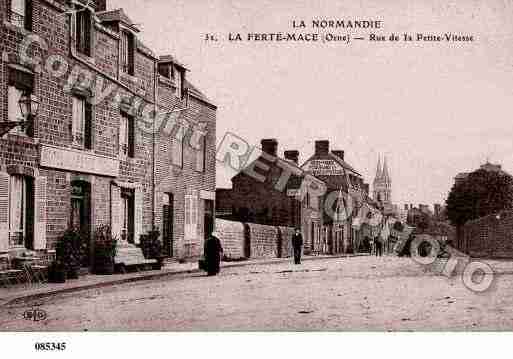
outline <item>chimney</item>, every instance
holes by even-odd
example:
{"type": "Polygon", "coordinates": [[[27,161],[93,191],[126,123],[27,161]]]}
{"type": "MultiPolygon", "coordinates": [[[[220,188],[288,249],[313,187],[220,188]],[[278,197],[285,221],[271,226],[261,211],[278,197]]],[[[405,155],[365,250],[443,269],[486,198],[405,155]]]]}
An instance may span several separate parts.
{"type": "Polygon", "coordinates": [[[96,12],[106,11],[107,9],[107,0],[94,0],[95,6],[95,8],[96,12]]]}
{"type": "Polygon", "coordinates": [[[318,140],[320,141],[315,141],[315,154],[318,155],[327,155],[329,152],[329,141],[327,140],[318,140]]]}
{"type": "Polygon", "coordinates": [[[277,151],[278,143],[276,139],[262,139],[261,141],[262,151],[275,157],[277,157],[277,151]]]}
{"type": "Polygon", "coordinates": [[[344,160],[344,158],[345,152],[342,150],[333,150],[332,153],[341,159],[344,160]]]}
{"type": "Polygon", "coordinates": [[[295,163],[296,164],[298,164],[299,158],[299,151],[295,150],[286,150],[288,151],[284,151],[284,155],[285,159],[289,160],[295,163]]]}

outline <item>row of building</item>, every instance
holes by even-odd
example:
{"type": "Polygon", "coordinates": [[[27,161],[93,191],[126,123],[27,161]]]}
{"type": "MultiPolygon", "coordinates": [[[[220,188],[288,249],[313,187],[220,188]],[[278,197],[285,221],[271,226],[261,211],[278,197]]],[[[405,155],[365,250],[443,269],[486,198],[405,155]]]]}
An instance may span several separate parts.
{"type": "Polygon", "coordinates": [[[109,225],[117,239],[128,245],[136,245],[141,235],[155,228],[161,232],[166,254],[171,257],[198,256],[202,251],[204,238],[214,227],[216,122],[216,106],[188,81],[186,67],[170,55],[159,56],[141,42],[139,28],[122,9],[108,10],[106,0],[0,0],[0,48],[2,52],[0,62],[0,224],[0,252],[51,249],[68,228],[80,230],[86,239],[85,245],[92,244],[95,230],[102,225],[109,225]]]}
{"type": "MultiPolygon", "coordinates": [[[[232,178],[232,189],[217,189],[216,198],[216,213],[219,218],[243,222],[249,222],[267,225],[293,227],[301,229],[305,242],[305,251],[310,252],[332,254],[352,252],[360,250],[363,244],[363,238],[376,236],[363,222],[374,213],[377,218],[386,206],[391,206],[391,182],[386,163],[383,170],[378,166],[377,178],[374,184],[374,201],[369,194],[369,186],[364,180],[362,175],[346,161],[344,150],[330,150],[330,143],[326,140],[316,141],[313,155],[301,164],[299,162],[299,152],[295,150],[284,150],[283,158],[278,155],[278,142],[274,139],[265,139],[261,141],[262,155],[250,164],[242,171],[232,178]],[[387,175],[383,183],[383,171],[387,175]],[[292,173],[289,178],[284,173],[292,173]]],[[[374,227],[378,228],[383,223],[379,220],[374,227]]]]}

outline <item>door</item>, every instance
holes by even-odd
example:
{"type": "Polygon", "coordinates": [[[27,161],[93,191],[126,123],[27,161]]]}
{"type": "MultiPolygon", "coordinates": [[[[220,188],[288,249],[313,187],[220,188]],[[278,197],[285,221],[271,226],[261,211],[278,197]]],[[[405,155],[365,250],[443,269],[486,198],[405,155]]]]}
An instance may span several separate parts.
{"type": "Polygon", "coordinates": [[[173,223],[174,211],[173,204],[174,198],[172,194],[167,194],[165,200],[163,207],[163,241],[165,254],[171,258],[174,256],[173,250],[173,223]]]}
{"type": "Polygon", "coordinates": [[[71,185],[71,200],[70,223],[70,228],[80,234],[81,241],[80,246],[81,265],[85,267],[89,266],[90,262],[90,187],[87,182],[79,181],[74,181],[71,185]]]}
{"type": "Polygon", "coordinates": [[[205,240],[210,236],[214,229],[214,202],[211,200],[204,200],[204,238],[205,240]]]}

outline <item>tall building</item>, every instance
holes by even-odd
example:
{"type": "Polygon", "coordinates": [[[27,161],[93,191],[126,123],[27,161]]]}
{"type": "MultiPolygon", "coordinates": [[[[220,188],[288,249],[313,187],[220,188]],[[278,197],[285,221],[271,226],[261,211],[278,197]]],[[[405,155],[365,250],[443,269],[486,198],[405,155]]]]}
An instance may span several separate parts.
{"type": "Polygon", "coordinates": [[[109,225],[120,246],[138,245],[141,236],[154,228],[159,229],[167,257],[195,257],[202,253],[203,241],[213,227],[213,215],[215,195],[215,143],[216,107],[186,79],[186,69],[170,56],[159,57],[141,42],[139,29],[122,9],[108,11],[105,0],[88,1],[44,0],[0,1],[0,17],[5,20],[0,27],[0,119],[0,252],[17,253],[27,250],[42,251],[53,249],[69,227],[82,233],[82,247],[92,251],[95,231],[103,225],[109,225]],[[30,52],[24,53],[22,44],[31,38],[30,52]],[[170,116],[179,109],[180,119],[170,116]]]}
{"type": "Polygon", "coordinates": [[[381,167],[381,161],[378,157],[378,161],[375,178],[373,184],[373,196],[374,200],[381,204],[382,206],[386,205],[390,205],[392,202],[392,183],[388,168],[387,160],[385,156],[384,160],[383,167],[381,167]]]}

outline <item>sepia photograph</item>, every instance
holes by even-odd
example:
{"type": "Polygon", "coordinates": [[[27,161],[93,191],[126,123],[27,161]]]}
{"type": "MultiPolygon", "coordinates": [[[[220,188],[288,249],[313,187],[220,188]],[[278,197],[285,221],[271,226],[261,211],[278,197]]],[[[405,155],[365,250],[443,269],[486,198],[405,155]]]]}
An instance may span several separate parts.
{"type": "MultiPolygon", "coordinates": [[[[0,332],[14,337],[19,333],[149,332],[180,333],[229,332],[299,333],[509,332],[513,330],[513,130],[511,119],[513,96],[513,2],[509,0],[364,0],[360,1],[132,0],[0,0],[0,332]]],[[[69,348],[63,340],[30,343],[34,352],[64,352],[69,348]]]]}

